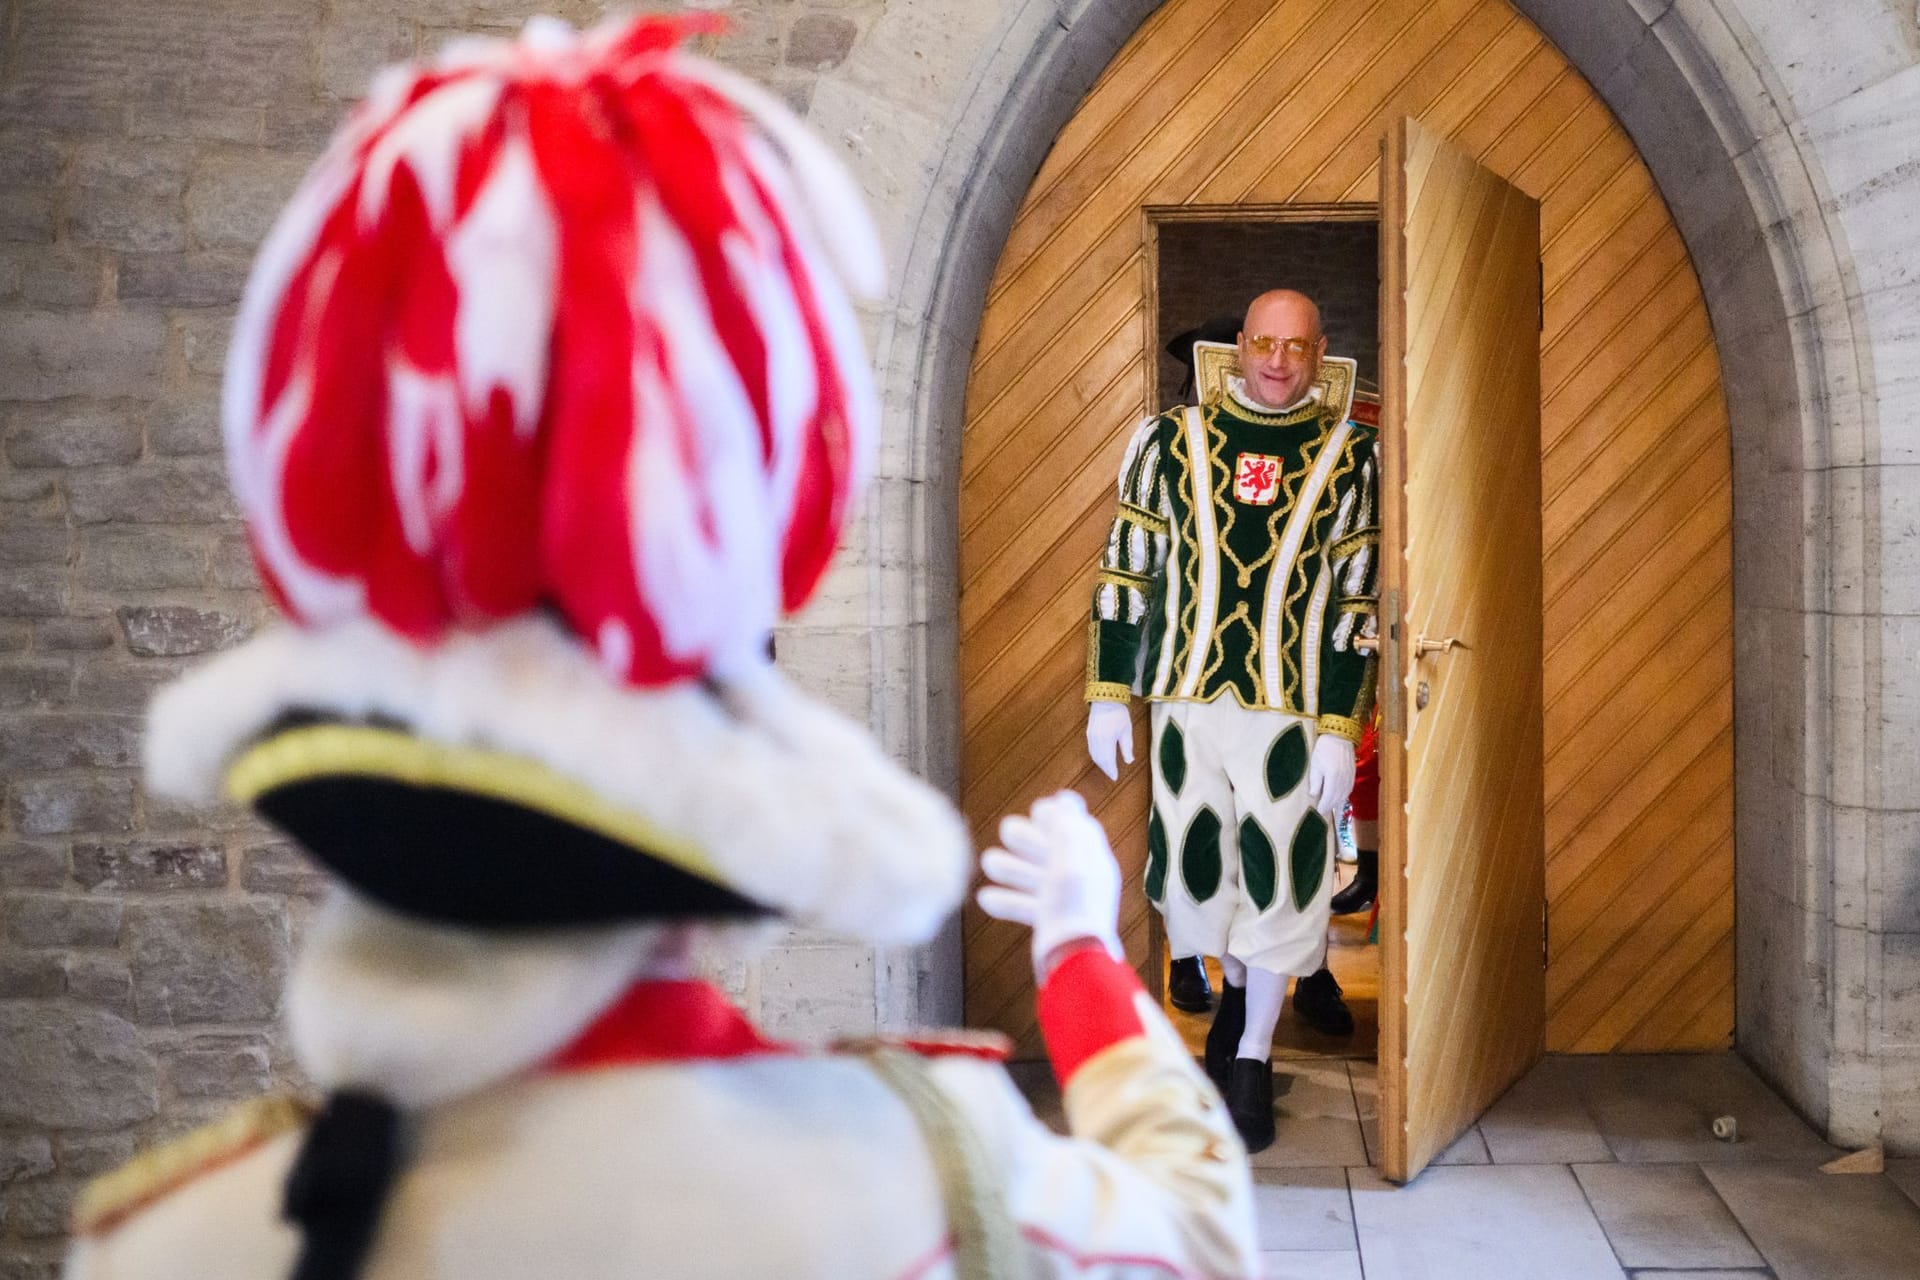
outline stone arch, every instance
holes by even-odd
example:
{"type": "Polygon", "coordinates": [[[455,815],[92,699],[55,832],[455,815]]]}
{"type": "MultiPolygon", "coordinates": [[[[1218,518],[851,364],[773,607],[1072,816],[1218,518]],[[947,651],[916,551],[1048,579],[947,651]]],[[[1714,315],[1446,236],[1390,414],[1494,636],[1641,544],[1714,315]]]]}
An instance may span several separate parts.
{"type": "MultiPolygon", "coordinates": [[[[1869,364],[1844,235],[1827,216],[1819,160],[1789,129],[1778,84],[1756,41],[1718,6],[1659,6],[1636,0],[1516,0],[1606,100],[1641,152],[1693,258],[1721,351],[1734,454],[1736,816],[1741,963],[1738,1009],[1740,1048],[1817,1120],[1829,1116],[1826,1061],[1833,848],[1826,776],[1835,753],[1857,761],[1871,742],[1835,742],[1831,670],[1835,654],[1828,605],[1874,518],[1868,495],[1836,513],[1829,469],[1878,456],[1869,364]],[[1796,972],[1799,985],[1770,982],[1767,975],[1796,972]]],[[[991,274],[1027,186],[1086,90],[1160,0],[1025,0],[1008,8],[971,67],[907,240],[896,303],[876,348],[885,402],[908,434],[897,466],[915,486],[915,585],[929,620],[902,745],[940,782],[954,783],[959,755],[955,610],[958,458],[968,362],[991,274]]],[[[937,968],[958,970],[958,940],[948,941],[937,968]]],[[[1865,715],[1849,726],[1864,738],[1865,715]]]]}

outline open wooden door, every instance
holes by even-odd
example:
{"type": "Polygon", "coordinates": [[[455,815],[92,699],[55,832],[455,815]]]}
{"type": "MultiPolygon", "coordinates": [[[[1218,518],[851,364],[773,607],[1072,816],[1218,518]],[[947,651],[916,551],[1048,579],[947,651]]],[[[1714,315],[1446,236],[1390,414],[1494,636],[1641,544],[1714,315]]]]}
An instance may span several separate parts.
{"type": "Polygon", "coordinates": [[[1406,1182],[1477,1118],[1543,1051],[1544,949],[1539,203],[1409,119],[1391,127],[1382,172],[1383,473],[1381,590],[1382,960],[1380,1071],[1385,1176],[1406,1182]]]}

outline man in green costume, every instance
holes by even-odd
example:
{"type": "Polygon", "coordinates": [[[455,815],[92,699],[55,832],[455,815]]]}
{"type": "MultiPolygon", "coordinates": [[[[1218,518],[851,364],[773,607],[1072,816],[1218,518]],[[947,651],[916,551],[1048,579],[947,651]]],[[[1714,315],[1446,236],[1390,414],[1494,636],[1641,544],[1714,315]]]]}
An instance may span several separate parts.
{"type": "Polygon", "coordinates": [[[1332,888],[1333,823],[1347,803],[1355,772],[1355,746],[1371,713],[1374,683],[1372,648],[1354,642],[1374,635],[1378,530],[1375,432],[1323,404],[1314,391],[1326,345],[1317,306],[1301,292],[1275,289],[1252,301],[1238,336],[1240,370],[1223,394],[1147,418],[1135,431],[1121,466],[1117,512],[1097,574],[1087,656],[1088,746],[1095,763],[1111,776],[1134,755],[1128,700],[1143,694],[1151,706],[1153,794],[1145,891],[1163,915],[1175,964],[1191,972],[1203,955],[1219,955],[1226,982],[1207,1042],[1207,1064],[1251,1150],[1273,1141],[1271,1045],[1290,977],[1297,977],[1295,1008],[1319,1026],[1346,1012],[1324,962],[1332,888]]]}

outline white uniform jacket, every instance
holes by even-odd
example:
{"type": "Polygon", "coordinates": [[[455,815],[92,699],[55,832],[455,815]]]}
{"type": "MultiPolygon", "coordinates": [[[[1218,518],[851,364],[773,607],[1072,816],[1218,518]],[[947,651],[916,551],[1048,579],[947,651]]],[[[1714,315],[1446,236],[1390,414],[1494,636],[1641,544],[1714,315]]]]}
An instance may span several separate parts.
{"type": "MultiPolygon", "coordinates": [[[[638,1277],[830,1277],[1063,1276],[1227,1277],[1257,1274],[1249,1173],[1243,1149],[1217,1096],[1128,968],[1094,948],[1077,952],[1057,968],[1040,995],[1040,1013],[1073,1137],[1060,1137],[1038,1121],[999,1063],[973,1050],[919,1047],[915,1055],[807,1052],[764,1040],[715,988],[689,982],[640,984],[544,1066],[406,1117],[407,1151],[361,1274],[368,1280],[611,1280],[638,1277]]],[[[297,1107],[253,1107],[224,1128],[151,1155],[95,1186],[79,1207],[69,1280],[280,1280],[292,1273],[301,1236],[280,1214],[285,1184],[307,1126],[297,1107]]]]}

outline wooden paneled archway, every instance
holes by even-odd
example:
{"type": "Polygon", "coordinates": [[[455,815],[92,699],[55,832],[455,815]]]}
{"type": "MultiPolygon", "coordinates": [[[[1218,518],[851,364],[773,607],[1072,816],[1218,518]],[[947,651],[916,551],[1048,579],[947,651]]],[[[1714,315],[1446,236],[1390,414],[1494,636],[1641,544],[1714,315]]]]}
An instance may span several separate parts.
{"type": "MultiPolygon", "coordinates": [[[[1548,918],[1547,1048],[1585,1052],[1723,1048],[1732,1033],[1733,1001],[1730,487],[1727,422],[1707,312],[1680,237],[1631,142],[1581,75],[1505,0],[1170,0],[1126,44],[1067,125],[1026,196],[995,274],[973,359],[962,448],[960,597],[964,807],[983,843],[1000,814],[1058,786],[1079,786],[1105,819],[1130,870],[1144,857],[1145,762],[1113,786],[1090,767],[1081,744],[1082,621],[1120,448],[1148,398],[1142,208],[1148,205],[1342,203],[1375,199],[1379,139],[1389,118],[1411,114],[1541,200],[1545,300],[1542,376],[1548,918]]],[[[1032,1035],[1024,940],[969,910],[966,943],[968,1020],[1032,1035]]],[[[1146,907],[1135,886],[1122,923],[1136,942],[1145,935],[1146,907]]]]}

